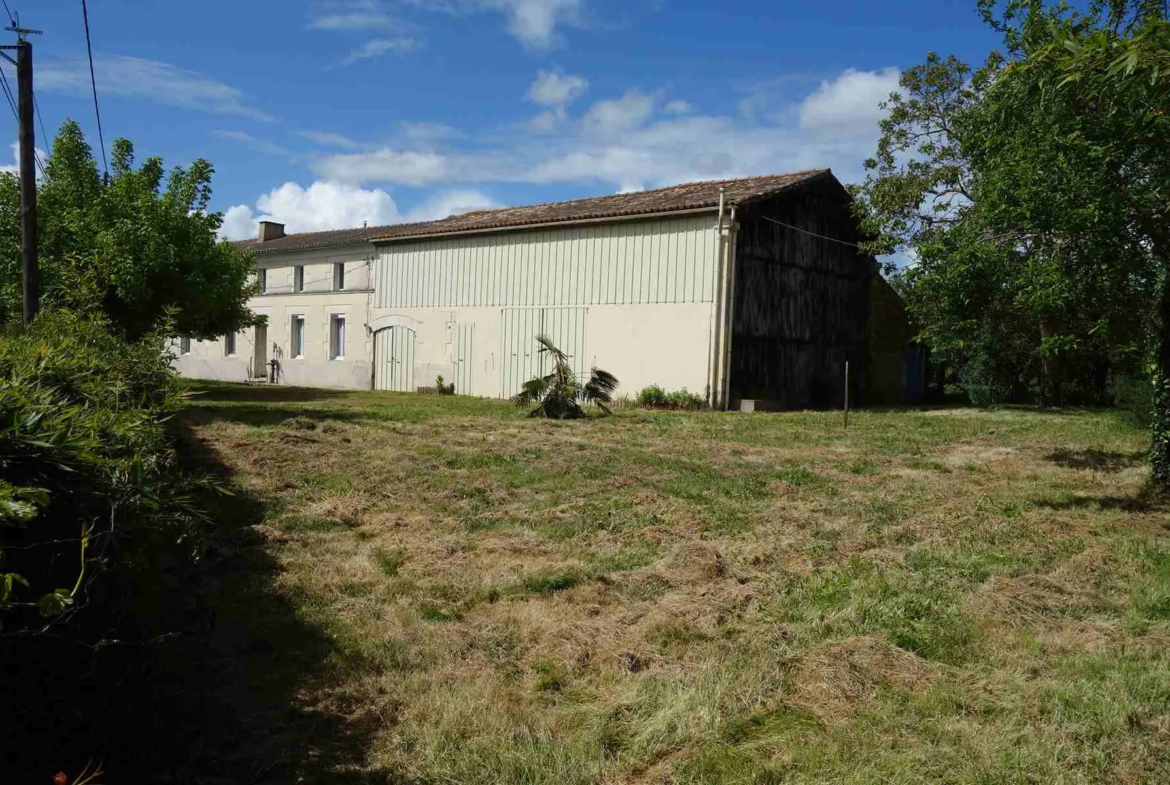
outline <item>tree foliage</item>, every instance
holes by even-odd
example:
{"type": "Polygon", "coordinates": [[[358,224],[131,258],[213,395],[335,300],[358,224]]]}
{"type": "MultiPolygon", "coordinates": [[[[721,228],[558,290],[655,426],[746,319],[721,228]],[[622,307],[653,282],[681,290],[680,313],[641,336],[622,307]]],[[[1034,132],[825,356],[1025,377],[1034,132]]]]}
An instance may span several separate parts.
{"type": "Polygon", "coordinates": [[[540,347],[537,354],[549,356],[554,366],[547,375],[535,377],[524,384],[521,391],[510,399],[515,406],[523,408],[534,406],[529,416],[556,419],[578,419],[586,416],[585,406],[594,405],[606,415],[611,413],[609,406],[612,402],[612,395],[618,385],[618,380],[611,374],[596,367],[591,368],[589,380],[582,382],[572,368],[569,357],[553,343],[549,337],[540,334],[536,339],[540,347]]]}
{"type": "Polygon", "coordinates": [[[890,98],[876,157],[867,163],[869,177],[857,190],[857,206],[878,254],[905,248],[918,263],[896,274],[897,284],[922,328],[922,338],[969,376],[978,376],[1019,398],[1036,388],[1044,399],[1060,402],[1062,389],[1074,384],[1094,400],[1102,394],[1109,371],[1135,372],[1148,338],[1147,324],[1152,314],[1143,295],[1155,284],[1146,261],[1150,239],[1132,231],[1134,217],[1115,193],[1123,167],[1106,151],[1100,139],[1133,133],[1102,118],[1069,96],[1067,87],[1078,79],[1067,79],[1049,67],[1041,79],[1035,57],[1039,51],[1071,53],[1077,39],[1148,41],[1148,35],[1137,21],[1159,4],[1096,4],[1083,15],[1036,0],[1018,0],[999,6],[988,0],[979,4],[989,23],[1004,35],[1004,52],[992,52],[975,72],[959,60],[930,54],[925,63],[904,73],[900,92],[890,98]]]}
{"type": "MultiPolygon", "coordinates": [[[[161,158],[150,157],[136,168],[132,143],[123,138],[113,142],[110,179],[105,183],[79,125],[69,120],[62,126],[45,163],[45,176],[38,186],[38,215],[42,305],[102,311],[111,325],[133,341],[150,332],[170,309],[174,311],[174,333],[211,339],[256,321],[246,302],[254,290],[250,255],[215,237],[222,223],[222,214],[209,212],[213,167],[203,159],[165,173],[161,158]]],[[[11,321],[20,311],[19,188],[14,174],[0,175],[0,321],[11,321]]]]}

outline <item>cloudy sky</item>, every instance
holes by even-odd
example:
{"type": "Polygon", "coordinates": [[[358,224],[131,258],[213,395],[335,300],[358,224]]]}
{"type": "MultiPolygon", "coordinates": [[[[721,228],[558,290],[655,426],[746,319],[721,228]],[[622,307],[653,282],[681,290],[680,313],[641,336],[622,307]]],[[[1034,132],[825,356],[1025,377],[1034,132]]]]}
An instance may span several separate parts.
{"type": "MultiPolygon", "coordinates": [[[[830,166],[845,183],[856,180],[875,143],[880,101],[896,87],[899,72],[934,50],[976,60],[996,42],[975,16],[974,0],[840,0],[830,3],[778,0],[248,0],[181,3],[174,0],[95,0],[90,19],[105,136],[131,138],[140,156],[160,155],[169,166],[207,157],[216,167],[214,208],[225,213],[224,234],[233,238],[251,236],[260,217],[273,217],[297,231],[437,218],[472,209],[611,193],[703,179],[830,166]]],[[[79,120],[98,147],[79,3],[74,0],[7,0],[24,25],[46,31],[35,39],[38,104],[50,134],[66,116],[79,120]]],[[[10,138],[15,139],[15,120],[8,114],[10,138]]]]}

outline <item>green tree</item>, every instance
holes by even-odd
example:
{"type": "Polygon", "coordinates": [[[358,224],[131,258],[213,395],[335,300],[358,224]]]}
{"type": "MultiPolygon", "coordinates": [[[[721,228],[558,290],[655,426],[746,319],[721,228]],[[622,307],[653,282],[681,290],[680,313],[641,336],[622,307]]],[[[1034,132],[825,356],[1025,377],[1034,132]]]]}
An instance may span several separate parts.
{"type": "Polygon", "coordinates": [[[934,55],[902,76],[900,92],[890,97],[876,157],[867,163],[869,177],[856,191],[856,204],[877,254],[907,247],[917,256],[917,266],[897,274],[899,286],[929,345],[959,365],[972,381],[1020,397],[1038,381],[1042,399],[1059,403],[1067,379],[1094,398],[1104,392],[1107,364],[1129,361],[1140,347],[1141,322],[1148,314],[1139,296],[1146,281],[1118,259],[1141,253],[1141,244],[1128,234],[1118,205],[1101,199],[1102,167],[1081,130],[1085,122],[1075,106],[1042,101],[1015,77],[1023,47],[1041,33],[1038,26],[1030,32],[1017,25],[1017,7],[988,17],[1004,34],[1006,53],[992,53],[974,73],[964,62],[934,55]]]}
{"type": "MultiPolygon", "coordinates": [[[[161,158],[149,157],[136,169],[132,143],[122,138],[112,144],[112,170],[106,183],[78,124],[68,120],[62,127],[45,162],[45,177],[38,187],[39,242],[43,305],[103,311],[112,326],[132,341],[150,332],[173,308],[175,334],[211,339],[256,321],[246,304],[255,288],[251,256],[216,238],[223,215],[209,212],[213,167],[203,159],[165,173],[161,158]]],[[[20,313],[19,224],[19,190],[14,175],[0,175],[0,320],[9,321],[20,313]]]]}
{"type": "MultiPolygon", "coordinates": [[[[1086,277],[1085,285],[1101,297],[1127,296],[1133,309],[1149,314],[1155,343],[1151,365],[1154,394],[1152,445],[1153,480],[1160,491],[1170,491],[1170,24],[1166,2],[1152,0],[1096,2],[1083,14],[1036,0],[1014,0],[1001,7],[986,1],[981,6],[989,21],[1003,32],[1014,60],[996,87],[1005,110],[997,127],[1001,129],[1024,104],[1037,105],[1061,120],[1055,139],[1066,155],[1061,163],[1080,172],[1090,188],[1063,188],[1048,197],[1064,208],[1053,213],[1067,242],[1076,272],[1086,277]],[[1145,302],[1157,303],[1152,313],[1140,307],[1145,302]]],[[[1027,218],[1039,200],[1025,197],[1016,204],[1002,198],[1008,219],[1027,218]]]]}

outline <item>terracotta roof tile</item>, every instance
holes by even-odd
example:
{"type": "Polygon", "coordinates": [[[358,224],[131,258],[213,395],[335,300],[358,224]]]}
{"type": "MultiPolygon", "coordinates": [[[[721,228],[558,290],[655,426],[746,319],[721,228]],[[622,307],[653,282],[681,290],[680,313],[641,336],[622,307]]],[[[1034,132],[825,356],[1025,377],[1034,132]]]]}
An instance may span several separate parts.
{"type": "Polygon", "coordinates": [[[792,173],[690,183],[652,190],[550,203],[475,211],[435,221],[294,234],[262,243],[255,239],[240,241],[235,245],[261,253],[307,250],[342,245],[455,233],[655,214],[717,207],[722,188],[728,204],[739,204],[768,196],[831,174],[827,168],[792,173]]]}

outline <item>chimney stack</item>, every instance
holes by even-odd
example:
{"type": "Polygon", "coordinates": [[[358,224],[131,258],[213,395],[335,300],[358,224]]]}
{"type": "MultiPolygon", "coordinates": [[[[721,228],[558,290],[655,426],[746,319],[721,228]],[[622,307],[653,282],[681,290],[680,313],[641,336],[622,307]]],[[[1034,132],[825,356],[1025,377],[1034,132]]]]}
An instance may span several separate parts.
{"type": "Polygon", "coordinates": [[[285,224],[263,220],[259,222],[259,242],[265,242],[285,237],[285,224]]]}

